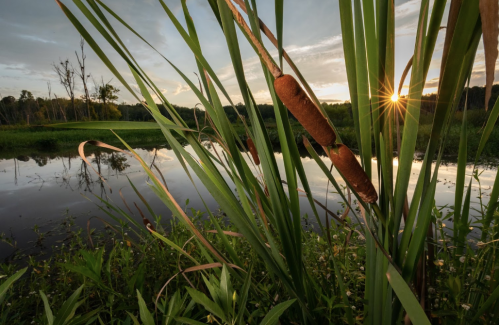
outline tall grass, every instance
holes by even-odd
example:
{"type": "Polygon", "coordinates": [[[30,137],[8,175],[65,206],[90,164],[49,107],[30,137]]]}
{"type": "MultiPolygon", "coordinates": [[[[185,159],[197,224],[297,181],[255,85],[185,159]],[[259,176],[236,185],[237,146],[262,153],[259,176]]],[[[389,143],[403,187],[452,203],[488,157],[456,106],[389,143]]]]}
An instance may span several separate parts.
{"type": "MultiPolygon", "coordinates": [[[[114,23],[124,26],[157,52],[151,44],[101,0],[74,0],[75,5],[129,66],[140,92],[134,90],[85,28],[64,4],[56,0],[70,21],[125,88],[151,113],[189,176],[195,173],[243,237],[256,252],[274,278],[296,302],[289,308],[290,318],[302,323],[324,324],[320,293],[341,297],[343,320],[351,325],[358,322],[352,315],[341,266],[332,253],[327,263],[333,271],[334,284],[329,288],[320,288],[307,267],[303,255],[303,244],[298,183],[302,187],[322,232],[327,236],[333,225],[327,216],[324,221],[312,195],[283,100],[284,91],[274,89],[274,82],[281,78],[284,59],[308,94],[308,102],[314,103],[323,116],[327,116],[309,85],[283,47],[283,1],[276,1],[277,40],[259,17],[255,0],[237,0],[240,10],[229,0],[208,0],[223,32],[250,123],[245,124],[246,133],[255,145],[260,164],[255,166],[240,150],[245,144],[227,119],[221,103],[222,96],[236,109],[225,88],[203,54],[196,31],[196,22],[191,19],[186,2],[181,0],[186,29],[163,0],[159,2],[167,17],[174,25],[196,59],[203,91],[162,54],[166,64],[171,65],[191,88],[207,112],[215,135],[206,135],[224,149],[214,155],[201,144],[199,136],[203,130],[189,128],[158,88],[142,69],[113,27],[114,23]],[[245,77],[239,44],[248,40],[262,60],[262,70],[272,98],[284,163],[284,173],[278,169],[266,128],[245,77]],[[278,48],[278,65],[269,55],[262,42],[265,36],[278,48]],[[161,115],[152,96],[156,96],[172,116],[171,120],[161,115]],[[174,135],[178,135],[189,143],[197,157],[190,155],[174,135]],[[247,13],[245,21],[236,10],[247,13]],[[222,170],[229,175],[229,182],[221,174],[222,170]],[[239,39],[238,29],[246,39],[239,39]]],[[[441,247],[434,235],[435,221],[432,216],[439,169],[453,115],[466,81],[470,78],[475,55],[482,33],[482,19],[479,11],[494,10],[493,1],[451,1],[442,60],[437,104],[422,168],[412,197],[407,197],[419,125],[421,98],[446,4],[446,0],[421,0],[406,108],[403,112],[404,127],[401,135],[398,169],[395,173],[392,161],[397,148],[395,120],[400,106],[391,100],[396,84],[394,77],[395,55],[395,15],[394,0],[339,0],[343,45],[357,141],[366,183],[376,174],[380,180],[377,190],[378,201],[367,200],[362,186],[350,185],[360,210],[343,195],[353,220],[363,220],[359,223],[343,223],[344,230],[356,229],[366,236],[365,318],[363,324],[399,324],[403,320],[417,324],[429,324],[430,306],[426,290],[437,274],[434,262],[441,247]],[[377,170],[371,170],[371,158],[378,160],[377,170]]],[[[180,221],[190,228],[207,261],[234,266],[228,270],[235,279],[245,279],[244,267],[227,237],[232,236],[216,229],[225,244],[225,250],[216,250],[189,219],[157,175],[127,146],[128,150],[140,161],[151,179],[151,188],[180,221]]],[[[457,259],[468,248],[466,240],[471,220],[470,213],[472,178],[465,184],[467,124],[463,114],[454,213],[453,245],[457,249],[445,250],[450,259],[457,259]]],[[[490,310],[496,310],[497,282],[493,281],[491,288],[469,292],[468,301],[472,301],[470,314],[477,320],[490,310]]],[[[499,193],[499,181],[495,182],[487,212],[477,221],[482,225],[482,242],[496,240],[496,204],[499,193]]],[[[477,163],[499,114],[499,102],[495,103],[483,130],[475,159],[477,163]]],[[[329,170],[306,140],[305,145],[337,192],[343,192],[329,170]]],[[[488,61],[491,35],[498,35],[490,16],[485,29],[488,61]]],[[[340,171],[348,182],[353,180],[347,167],[340,171]]],[[[339,149],[325,142],[325,153],[339,149]]],[[[328,120],[325,128],[334,128],[334,120],[328,120]]],[[[486,315],[487,319],[496,322],[499,316],[486,315]]],[[[337,143],[341,143],[341,132],[336,131],[337,143]]],[[[463,317],[457,320],[463,323],[472,319],[463,317]]],[[[290,109],[297,109],[291,101],[287,102],[290,109]]],[[[335,249],[329,239],[329,253],[335,249]]],[[[256,284],[251,282],[252,290],[257,290],[256,284]]]]}

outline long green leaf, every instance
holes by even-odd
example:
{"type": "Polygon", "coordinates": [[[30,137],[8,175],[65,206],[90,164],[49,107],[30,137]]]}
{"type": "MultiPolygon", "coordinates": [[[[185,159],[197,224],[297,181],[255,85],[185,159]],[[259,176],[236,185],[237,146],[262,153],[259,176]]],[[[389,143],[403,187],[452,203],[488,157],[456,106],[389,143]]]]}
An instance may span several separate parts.
{"type": "Polygon", "coordinates": [[[140,318],[144,325],[154,325],[156,324],[152,315],[148,309],[146,304],[139,290],[137,288],[137,295],[139,307],[140,318]]]}
{"type": "Polygon", "coordinates": [[[420,305],[418,301],[409,287],[402,277],[390,263],[386,275],[390,283],[398,298],[401,302],[404,308],[413,324],[424,325],[431,325],[424,311],[420,305]]]}
{"type": "Polygon", "coordinates": [[[8,290],[13,284],[16,281],[23,276],[26,271],[27,271],[27,267],[18,271],[13,275],[11,276],[0,285],[0,305],[2,304],[4,300],[8,290]]]}
{"type": "Polygon", "coordinates": [[[272,325],[277,324],[278,321],[280,316],[295,302],[295,299],[292,299],[277,305],[269,311],[269,312],[264,318],[260,324],[261,325],[272,325]]]}
{"type": "Polygon", "coordinates": [[[220,306],[219,306],[211,300],[204,294],[194,289],[187,287],[186,288],[186,289],[193,300],[197,303],[201,305],[208,311],[224,321],[225,322],[226,321],[226,317],[223,311],[220,306]]]}
{"type": "Polygon", "coordinates": [[[275,0],[275,5],[276,27],[277,32],[278,48],[278,53],[279,59],[280,69],[283,70],[283,30],[284,12],[283,14],[284,8],[284,0],[275,0]]]}
{"type": "Polygon", "coordinates": [[[78,300],[81,293],[85,285],[81,285],[64,303],[60,310],[58,311],[54,321],[54,325],[64,325],[68,323],[74,315],[75,311],[78,306],[78,300]]]}
{"type": "Polygon", "coordinates": [[[47,319],[48,325],[53,325],[54,323],[54,318],[50,305],[46,296],[42,290],[39,291],[41,297],[44,304],[44,308],[46,317],[47,319]]]}

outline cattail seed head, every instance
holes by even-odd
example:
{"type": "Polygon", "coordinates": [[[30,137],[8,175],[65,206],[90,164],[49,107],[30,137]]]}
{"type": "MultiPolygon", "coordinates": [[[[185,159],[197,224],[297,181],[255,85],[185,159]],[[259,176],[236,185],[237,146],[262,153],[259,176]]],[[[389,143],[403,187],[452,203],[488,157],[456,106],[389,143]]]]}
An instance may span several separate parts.
{"type": "Polygon", "coordinates": [[[265,185],[264,188],[264,194],[267,196],[265,197],[270,197],[269,191],[267,185],[265,185]]]}
{"type": "Polygon", "coordinates": [[[373,203],[377,201],[378,197],[375,188],[367,175],[357,160],[355,156],[348,147],[342,144],[338,144],[330,149],[330,158],[336,168],[337,168],[359,196],[365,203],[373,203]]]}
{"type": "Polygon", "coordinates": [[[274,85],[276,93],[281,100],[293,115],[310,134],[316,142],[323,146],[329,146],[333,145],[336,139],[336,135],[333,129],[327,120],[313,102],[309,98],[305,92],[294,78],[290,75],[283,75],[274,81],[274,85]]]}
{"type": "Polygon", "coordinates": [[[156,230],[154,226],[147,218],[143,218],[143,223],[146,227],[147,228],[152,229],[150,230],[156,231],[156,230]]]}
{"type": "Polygon", "coordinates": [[[256,165],[259,165],[260,163],[260,161],[256,147],[254,144],[254,143],[251,138],[248,138],[246,142],[250,152],[256,165]]]}

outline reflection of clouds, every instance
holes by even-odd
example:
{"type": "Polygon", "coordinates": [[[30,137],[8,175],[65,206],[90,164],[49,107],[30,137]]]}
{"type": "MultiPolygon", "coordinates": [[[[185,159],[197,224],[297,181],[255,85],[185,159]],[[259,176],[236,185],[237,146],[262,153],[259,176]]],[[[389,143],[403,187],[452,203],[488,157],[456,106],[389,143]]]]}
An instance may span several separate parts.
{"type": "Polygon", "coordinates": [[[397,19],[401,19],[409,17],[409,16],[419,14],[419,12],[421,5],[421,1],[419,0],[410,0],[410,1],[395,7],[395,15],[397,19]]]}
{"type": "Polygon", "coordinates": [[[168,150],[164,149],[157,151],[157,157],[162,159],[159,160],[162,161],[174,161],[175,159],[175,158],[170,156],[167,154],[168,150]]]}

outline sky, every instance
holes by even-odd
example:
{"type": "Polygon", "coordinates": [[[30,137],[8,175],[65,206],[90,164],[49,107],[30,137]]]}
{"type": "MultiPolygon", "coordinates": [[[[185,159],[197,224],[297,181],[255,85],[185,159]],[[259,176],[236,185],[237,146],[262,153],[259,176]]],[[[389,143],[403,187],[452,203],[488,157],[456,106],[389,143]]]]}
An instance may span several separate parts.
{"type": "MultiPolygon", "coordinates": [[[[0,97],[11,95],[17,98],[23,89],[29,90],[37,97],[48,97],[47,83],[51,82],[52,92],[61,97],[66,96],[64,88],[60,84],[52,66],[57,61],[68,59],[77,67],[75,51],[79,50],[80,35],[53,0],[0,0],[0,97]]],[[[338,0],[286,0],[284,10],[284,47],[322,102],[343,102],[349,98],[341,35],[338,0]]],[[[193,55],[173,25],[157,0],[102,0],[192,80],[197,85],[197,66],[193,55]]],[[[203,54],[220,79],[235,104],[242,101],[223,33],[206,0],[186,0],[198,33],[203,54]]],[[[111,22],[135,58],[172,104],[192,107],[199,101],[185,82],[165,60],[109,16],[111,22]]],[[[396,33],[395,47],[396,88],[407,62],[413,54],[420,0],[396,0],[396,33]]],[[[258,58],[243,36],[239,34],[243,62],[246,78],[257,103],[270,103],[271,99],[258,58]]],[[[87,29],[129,83],[137,87],[126,64],[85,18],[72,1],[62,0],[87,29]]],[[[103,80],[120,88],[119,102],[136,103],[134,99],[100,60],[90,47],[86,46],[87,70],[97,82],[103,80]]],[[[437,41],[425,88],[425,93],[436,92],[445,31],[442,30],[437,41]]],[[[275,34],[274,0],[257,0],[259,16],[275,34]]],[[[485,71],[483,47],[480,43],[474,66],[471,85],[485,85],[485,71]]],[[[185,26],[180,0],[165,0],[180,22],[185,26]]],[[[277,52],[270,42],[264,42],[271,54],[277,59],[277,52]]],[[[83,87],[78,83],[76,91],[78,96],[82,94],[83,87]]],[[[445,26],[448,12],[447,8],[441,25],[445,26]]],[[[284,73],[290,73],[292,69],[284,65],[284,73]]],[[[499,74],[496,69],[496,81],[499,74]]]]}

